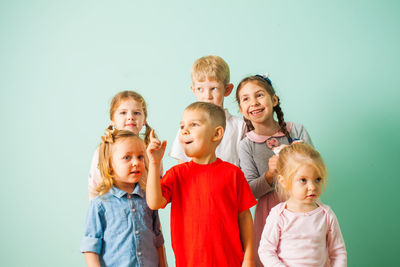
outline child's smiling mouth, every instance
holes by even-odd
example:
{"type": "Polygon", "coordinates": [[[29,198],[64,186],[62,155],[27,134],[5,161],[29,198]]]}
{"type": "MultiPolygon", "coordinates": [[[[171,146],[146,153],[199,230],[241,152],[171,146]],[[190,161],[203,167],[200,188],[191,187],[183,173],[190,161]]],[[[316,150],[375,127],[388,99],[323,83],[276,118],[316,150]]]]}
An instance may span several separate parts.
{"type": "Polygon", "coordinates": [[[264,108],[258,108],[260,109],[256,109],[249,112],[251,115],[256,115],[263,112],[264,110],[264,108]]]}

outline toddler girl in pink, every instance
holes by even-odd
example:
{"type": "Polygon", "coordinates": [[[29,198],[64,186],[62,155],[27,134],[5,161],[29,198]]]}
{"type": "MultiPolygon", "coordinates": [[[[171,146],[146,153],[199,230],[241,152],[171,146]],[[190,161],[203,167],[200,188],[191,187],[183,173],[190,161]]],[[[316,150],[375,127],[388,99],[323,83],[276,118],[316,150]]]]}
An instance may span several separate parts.
{"type": "Polygon", "coordinates": [[[278,178],[278,191],[286,197],[287,201],[279,204],[272,209],[266,221],[258,251],[261,262],[266,266],[328,266],[337,267],[347,266],[347,256],[345,245],[337,219],[330,207],[321,203],[319,199],[326,181],[327,170],[319,153],[311,146],[304,143],[297,143],[286,147],[281,150],[277,164],[278,178]]]}

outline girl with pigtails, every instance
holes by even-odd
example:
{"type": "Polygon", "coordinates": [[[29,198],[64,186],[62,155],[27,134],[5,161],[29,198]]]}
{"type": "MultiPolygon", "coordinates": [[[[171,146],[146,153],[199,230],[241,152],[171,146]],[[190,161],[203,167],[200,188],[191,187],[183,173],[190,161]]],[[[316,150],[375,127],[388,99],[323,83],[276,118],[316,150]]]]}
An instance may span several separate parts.
{"type": "MultiPolygon", "coordinates": [[[[257,75],[244,78],[237,87],[236,96],[240,111],[243,116],[247,126],[248,130],[245,137],[239,144],[239,153],[240,167],[244,173],[247,180],[254,195],[258,200],[256,208],[254,220],[255,238],[255,248],[258,249],[261,236],[265,223],[267,217],[271,209],[281,201],[276,192],[274,185],[276,181],[277,171],[276,167],[279,149],[286,145],[290,145],[295,140],[300,140],[312,145],[311,139],[303,125],[290,122],[285,122],[279,99],[275,92],[270,79],[266,76],[257,75]],[[274,115],[276,112],[276,120],[274,115]]],[[[256,266],[263,266],[257,254],[256,259],[256,266]]]]}
{"type": "MultiPolygon", "coordinates": [[[[152,128],[148,125],[147,120],[148,115],[146,102],[140,94],[134,91],[121,91],[114,96],[110,105],[110,129],[126,130],[130,131],[137,135],[138,135],[142,132],[142,128],[145,127],[145,131],[143,135],[144,142],[146,146],[150,143],[149,138],[152,128]]],[[[98,167],[99,161],[99,148],[97,148],[94,153],[89,173],[88,182],[89,196],[89,200],[91,200],[99,194],[98,190],[98,185],[102,179],[101,178],[100,171],[98,167]]]]}
{"type": "Polygon", "coordinates": [[[150,209],[146,202],[145,186],[148,172],[148,161],[146,155],[146,147],[144,141],[132,131],[126,130],[118,130],[114,128],[107,128],[99,148],[99,163],[98,168],[102,177],[98,184],[96,190],[98,194],[90,203],[86,218],[85,229],[80,248],[85,258],[88,267],[112,266],[125,267],[123,266],[154,267],[166,266],[166,261],[164,249],[164,239],[162,234],[158,211],[150,209]]]}

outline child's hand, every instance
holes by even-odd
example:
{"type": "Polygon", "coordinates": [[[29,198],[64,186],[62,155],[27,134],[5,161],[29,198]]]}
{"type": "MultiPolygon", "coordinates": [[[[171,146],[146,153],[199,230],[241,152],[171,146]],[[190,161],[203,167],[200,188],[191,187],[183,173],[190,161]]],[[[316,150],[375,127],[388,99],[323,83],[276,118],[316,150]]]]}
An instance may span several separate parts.
{"type": "Polygon", "coordinates": [[[156,138],[154,132],[154,128],[151,132],[150,137],[150,142],[147,148],[147,153],[149,160],[150,163],[154,163],[159,164],[161,161],[163,157],[166,147],[167,142],[165,140],[162,142],[158,139],[156,138]]]}
{"type": "Polygon", "coordinates": [[[277,162],[279,158],[277,155],[275,155],[270,158],[268,163],[269,167],[268,171],[266,172],[265,177],[268,183],[271,184],[273,183],[274,179],[274,178],[277,174],[277,162]]]}
{"type": "Polygon", "coordinates": [[[275,147],[272,149],[275,154],[275,155],[279,155],[279,153],[283,148],[289,146],[287,145],[283,144],[277,147],[275,147]]]}

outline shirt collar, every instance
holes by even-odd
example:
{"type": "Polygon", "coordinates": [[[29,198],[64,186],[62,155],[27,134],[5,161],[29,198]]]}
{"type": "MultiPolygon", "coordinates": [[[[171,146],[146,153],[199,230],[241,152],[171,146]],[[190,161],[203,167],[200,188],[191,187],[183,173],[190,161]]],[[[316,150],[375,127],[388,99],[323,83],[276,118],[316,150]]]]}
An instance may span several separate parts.
{"type": "MultiPolygon", "coordinates": [[[[128,193],[123,190],[120,189],[114,186],[108,191],[113,195],[119,198],[121,198],[128,194],[128,193]]],[[[141,197],[142,198],[144,198],[144,192],[140,187],[138,183],[137,183],[132,193],[130,194],[135,195],[137,195],[141,197]]]]}
{"type": "MultiPolygon", "coordinates": [[[[259,143],[263,143],[267,141],[268,139],[276,137],[284,137],[285,135],[283,132],[279,131],[273,135],[271,136],[267,136],[256,134],[254,131],[254,130],[247,133],[246,132],[246,137],[252,141],[252,142],[259,143]]],[[[287,122],[287,129],[289,133],[293,124],[291,122],[287,122]]]]}

